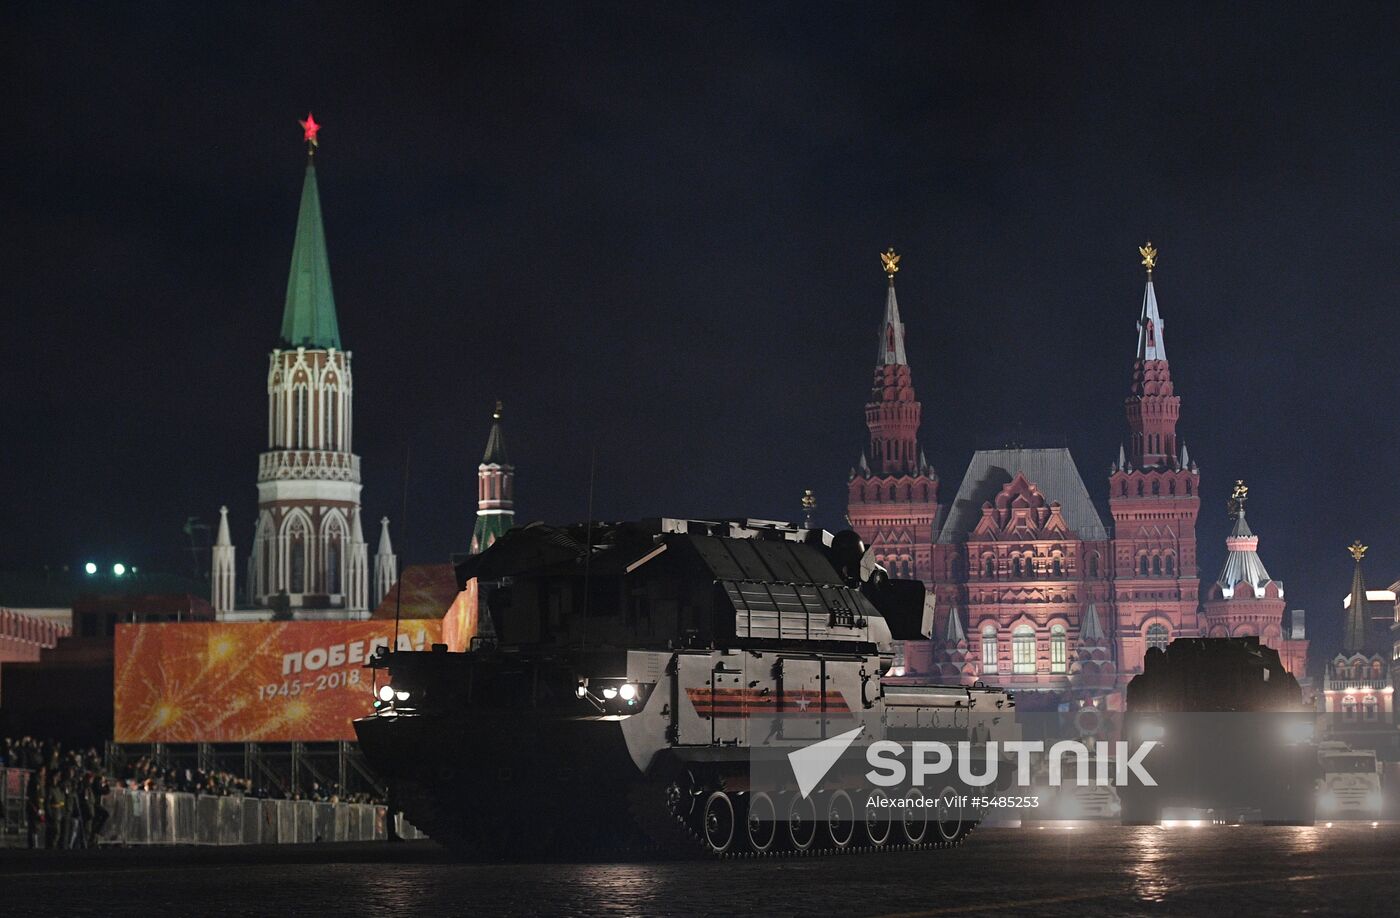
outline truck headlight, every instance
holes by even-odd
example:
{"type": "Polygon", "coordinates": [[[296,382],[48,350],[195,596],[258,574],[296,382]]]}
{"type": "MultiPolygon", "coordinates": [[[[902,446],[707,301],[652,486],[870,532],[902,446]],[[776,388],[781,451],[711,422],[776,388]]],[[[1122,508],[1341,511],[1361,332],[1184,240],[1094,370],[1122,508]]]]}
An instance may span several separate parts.
{"type": "Polygon", "coordinates": [[[638,689],[636,685],[629,683],[624,683],[618,690],[618,694],[624,701],[630,701],[636,698],[638,693],[638,689]]]}
{"type": "Polygon", "coordinates": [[[1165,735],[1165,729],[1161,724],[1148,722],[1140,725],[1138,732],[1139,738],[1144,741],[1154,741],[1161,740],[1165,735]]]}
{"type": "Polygon", "coordinates": [[[380,700],[387,703],[393,699],[395,693],[393,689],[390,685],[387,684],[380,687],[377,694],[380,700]]]}

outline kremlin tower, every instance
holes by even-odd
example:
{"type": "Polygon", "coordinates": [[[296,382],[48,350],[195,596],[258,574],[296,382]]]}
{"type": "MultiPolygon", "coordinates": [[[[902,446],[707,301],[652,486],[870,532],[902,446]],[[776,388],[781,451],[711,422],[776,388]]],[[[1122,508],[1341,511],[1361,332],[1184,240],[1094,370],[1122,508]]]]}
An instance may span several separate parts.
{"type": "Polygon", "coordinates": [[[1175,638],[1198,636],[1199,579],[1196,554],[1196,523],[1200,505],[1198,468],[1177,436],[1176,427],[1180,412],[1180,396],[1175,396],[1165,348],[1164,323],[1159,312],[1153,278],[1158,252],[1150,242],[1139,249],[1147,277],[1140,317],[1130,393],[1124,404],[1131,437],[1111,470],[1109,504],[1113,522],[1113,574],[1115,582],[1116,608],[1111,636],[1119,646],[1119,670],[1140,671],[1148,647],[1163,647],[1175,638]]]}
{"type": "Polygon", "coordinates": [[[1245,509],[1249,490],[1242,481],[1237,481],[1230,500],[1230,509],[1234,522],[1226,543],[1228,553],[1226,562],[1216,581],[1208,586],[1204,602],[1205,626],[1207,637],[1258,636],[1262,644],[1278,651],[1285,668],[1301,681],[1305,679],[1308,641],[1302,637],[1302,621],[1293,621],[1293,632],[1286,631],[1284,590],[1282,582],[1271,579],[1257,553],[1258,539],[1247,523],[1245,509]]]}
{"type": "Polygon", "coordinates": [[[1328,716],[1329,738],[1346,742],[1354,748],[1374,749],[1385,760],[1393,762],[1400,753],[1400,737],[1395,728],[1395,683],[1389,659],[1392,649],[1390,632],[1394,617],[1384,606],[1373,609],[1371,605],[1383,591],[1367,592],[1362,565],[1368,547],[1356,540],[1348,549],[1354,561],[1351,591],[1343,602],[1344,625],[1341,649],[1327,664],[1323,687],[1323,710],[1328,716]]]}
{"type": "Polygon", "coordinates": [[[478,465],[478,507],[469,552],[475,555],[485,550],[514,525],[514,469],[507,458],[501,421],[503,412],[502,402],[497,401],[492,417],[492,424],[482,462],[478,465]]]}
{"type": "Polygon", "coordinates": [[[891,251],[884,256],[890,283],[873,393],[865,411],[871,446],[849,479],[849,521],[893,577],[922,579],[933,599],[925,640],[906,642],[904,658],[908,676],[931,674],[959,681],[979,678],[1035,695],[1024,698],[1028,705],[1108,703],[1142,667],[1147,649],[1201,634],[1195,528],[1199,505],[1199,472],[1176,433],[1181,399],[1174,393],[1153,280],[1157,251],[1150,243],[1138,249],[1148,274],[1139,317],[1131,386],[1125,409],[1131,437],[1109,474],[1111,525],[1107,524],[1067,448],[1008,447],[975,451],[955,495],[945,508],[937,505],[938,483],[916,442],[921,408],[914,395],[893,283],[899,260],[891,251]]]}
{"type": "MultiPolygon", "coordinates": [[[[334,300],[314,162],[319,126],[309,114],[303,125],[308,154],[285,299],[280,341],[270,355],[267,379],[267,449],[260,455],[258,471],[258,515],[249,567],[247,598],[257,608],[307,618],[367,618],[370,609],[368,556],[361,517],[360,458],[352,453],[353,427],[351,353],[342,349],[334,300]]],[[[227,516],[222,514],[213,570],[214,601],[221,615],[231,612],[233,592],[233,548],[227,537],[227,516]]]]}
{"type": "Polygon", "coordinates": [[[881,327],[872,390],[865,409],[870,445],[848,477],[848,523],[875,552],[875,558],[893,577],[923,580],[927,586],[933,582],[932,553],[934,526],[938,513],[938,480],[917,441],[921,413],[906,355],[904,327],[900,318],[894,283],[900,258],[891,248],[881,256],[888,283],[884,320],[881,327]]]}

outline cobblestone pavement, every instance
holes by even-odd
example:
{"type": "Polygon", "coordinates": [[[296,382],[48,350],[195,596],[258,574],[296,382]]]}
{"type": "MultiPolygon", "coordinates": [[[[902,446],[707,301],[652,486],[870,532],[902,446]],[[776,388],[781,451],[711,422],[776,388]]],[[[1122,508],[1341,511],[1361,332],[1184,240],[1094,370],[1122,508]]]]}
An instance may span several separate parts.
{"type": "Polygon", "coordinates": [[[197,915],[201,918],[229,915],[396,915],[731,916],[1028,915],[1174,915],[1395,914],[1400,907],[1400,824],[1304,828],[1231,827],[983,829],[957,850],[785,859],[608,864],[577,863],[504,865],[454,863],[432,845],[64,852],[0,852],[0,888],[17,915],[197,915]]]}

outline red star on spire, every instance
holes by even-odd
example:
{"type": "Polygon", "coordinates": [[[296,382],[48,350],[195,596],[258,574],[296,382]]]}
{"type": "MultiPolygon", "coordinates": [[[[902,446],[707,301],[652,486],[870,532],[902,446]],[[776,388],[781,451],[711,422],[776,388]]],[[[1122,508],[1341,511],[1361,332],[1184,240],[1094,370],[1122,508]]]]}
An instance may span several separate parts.
{"type": "Polygon", "coordinates": [[[321,126],[316,123],[312,114],[309,111],[306,120],[299,120],[299,123],[304,130],[304,139],[311,148],[319,146],[317,134],[321,126]]]}

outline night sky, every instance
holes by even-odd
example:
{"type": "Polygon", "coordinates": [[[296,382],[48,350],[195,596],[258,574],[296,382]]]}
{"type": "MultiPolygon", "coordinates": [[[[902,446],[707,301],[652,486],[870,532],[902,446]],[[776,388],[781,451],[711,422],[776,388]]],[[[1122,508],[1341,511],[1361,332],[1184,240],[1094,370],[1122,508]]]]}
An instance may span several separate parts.
{"type": "Polygon", "coordinates": [[[595,516],[797,516],[802,488],[814,488],[826,527],[841,526],[847,472],[858,456],[885,287],[877,252],[892,244],[904,255],[897,285],[924,422],[921,436],[950,501],[974,448],[1069,445],[1092,494],[1106,504],[1106,472],[1128,430],[1123,416],[1143,281],[1136,247],[1150,238],[1161,250],[1156,284],[1182,417],[1179,430],[1202,470],[1201,570],[1208,580],[1221,568],[1229,484],[1245,477],[1263,561],[1329,648],[1352,566],[1344,545],[1361,537],[1373,589],[1400,578],[1397,263],[1398,24],[1395,4],[830,5],[496,4],[433,13],[426,4],[365,5],[44,4],[8,3],[0,13],[5,102],[0,269],[4,303],[0,558],[7,569],[120,558],[153,569],[188,569],[183,522],[229,504],[242,574],[254,523],[256,457],[265,444],[267,353],[277,344],[304,157],[297,120],[311,110],[323,125],[318,170],[342,339],[354,353],[356,436],[368,516],[391,515],[401,560],[433,562],[465,549],[473,522],[476,471],[495,398],[503,398],[521,520],[585,518],[591,453],[596,450],[595,516]],[[409,450],[407,519],[399,504],[409,450]]]}

